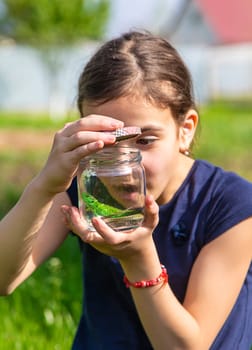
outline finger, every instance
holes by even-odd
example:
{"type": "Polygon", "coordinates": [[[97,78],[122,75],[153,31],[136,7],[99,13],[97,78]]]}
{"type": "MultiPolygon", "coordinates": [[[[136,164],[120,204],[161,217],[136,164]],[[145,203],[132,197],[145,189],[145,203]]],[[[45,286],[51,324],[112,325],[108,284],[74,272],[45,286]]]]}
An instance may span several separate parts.
{"type": "Polygon", "coordinates": [[[69,151],[73,150],[80,146],[94,143],[94,146],[90,146],[92,150],[95,145],[95,141],[102,141],[104,145],[107,145],[114,144],[116,140],[116,136],[108,133],[101,132],[83,131],[79,131],[67,138],[64,138],[63,142],[63,146],[69,151]]]}
{"type": "Polygon", "coordinates": [[[67,152],[65,152],[65,155],[66,157],[68,163],[70,158],[71,161],[71,164],[78,165],[81,160],[82,159],[90,155],[91,154],[100,150],[105,146],[104,142],[101,140],[99,140],[97,141],[82,145],[78,147],[77,147],[71,151],[67,152]]]}
{"type": "Polygon", "coordinates": [[[152,230],[157,226],[159,219],[159,208],[157,204],[154,200],[153,196],[149,195],[147,197],[146,195],[145,205],[144,216],[144,220],[142,224],[142,227],[145,227],[152,230]]]}
{"type": "Polygon", "coordinates": [[[92,115],[74,122],[66,124],[64,128],[55,134],[54,143],[54,148],[58,149],[62,153],[68,152],[74,150],[80,146],[82,146],[91,143],[91,147],[83,148],[83,146],[81,150],[84,156],[95,150],[102,148],[101,143],[95,143],[98,141],[102,141],[106,145],[110,145],[114,144],[116,140],[115,135],[113,135],[108,132],[103,131],[113,130],[124,124],[120,121],[109,117],[102,116],[92,115]],[[100,131],[96,131],[97,128],[100,131]],[[89,152],[85,152],[86,149],[89,152]]]}
{"type": "Polygon", "coordinates": [[[126,245],[131,241],[130,232],[116,232],[105,223],[101,218],[95,217],[92,219],[92,223],[96,230],[103,238],[106,243],[113,246],[117,246],[122,245],[120,244],[126,245]]]}
{"type": "MultiPolygon", "coordinates": [[[[126,245],[136,238],[134,236],[140,236],[142,232],[146,232],[146,230],[142,231],[141,228],[138,228],[129,232],[116,232],[111,228],[100,218],[94,217],[92,220],[93,225],[98,233],[103,237],[106,243],[114,246],[119,245],[126,245]]],[[[146,196],[144,218],[144,220],[141,227],[146,229],[151,232],[157,226],[159,218],[158,217],[159,208],[157,204],[154,200],[152,196],[148,195],[150,196],[146,196]]]]}
{"type": "Polygon", "coordinates": [[[88,228],[87,222],[81,216],[79,211],[78,208],[66,206],[66,205],[61,206],[61,211],[63,215],[63,219],[68,228],[82,239],[84,242],[89,243],[101,243],[104,241],[102,237],[96,232],[94,231],[90,231],[88,228]]]}
{"type": "Polygon", "coordinates": [[[62,132],[64,136],[68,137],[74,134],[79,131],[83,131],[87,130],[94,131],[111,131],[124,126],[123,122],[114,118],[106,116],[98,115],[90,115],[86,117],[85,117],[73,122],[67,123],[61,131],[62,132]]]}

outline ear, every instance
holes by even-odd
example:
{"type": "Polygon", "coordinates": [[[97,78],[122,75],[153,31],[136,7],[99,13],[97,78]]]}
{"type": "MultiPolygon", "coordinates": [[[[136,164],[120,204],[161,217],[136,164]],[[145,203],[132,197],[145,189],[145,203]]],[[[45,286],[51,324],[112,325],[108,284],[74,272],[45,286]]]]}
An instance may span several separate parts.
{"type": "Polygon", "coordinates": [[[190,109],[186,114],[184,120],[179,128],[180,148],[180,152],[183,153],[188,152],[189,149],[194,137],[199,119],[198,114],[194,109],[190,109]]]}

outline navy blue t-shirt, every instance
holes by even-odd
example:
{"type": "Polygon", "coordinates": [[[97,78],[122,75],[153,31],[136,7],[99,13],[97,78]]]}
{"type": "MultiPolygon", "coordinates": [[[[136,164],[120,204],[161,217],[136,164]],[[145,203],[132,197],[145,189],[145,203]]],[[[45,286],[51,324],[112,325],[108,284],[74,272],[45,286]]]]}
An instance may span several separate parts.
{"type": "MultiPolygon", "coordinates": [[[[192,266],[202,247],[220,235],[233,226],[252,215],[252,184],[233,173],[227,172],[207,162],[197,159],[187,177],[170,202],[160,207],[159,218],[159,223],[154,232],[154,239],[161,263],[166,266],[169,276],[169,284],[178,299],[183,302],[190,273],[192,266]]],[[[152,350],[151,346],[139,320],[130,292],[123,283],[123,272],[117,260],[100,253],[87,244],[81,242],[81,248],[83,256],[83,308],[82,315],[72,350],[152,350]]],[[[252,264],[251,264],[238,298],[229,316],[212,345],[210,350],[225,350],[229,349],[242,350],[249,350],[252,343],[252,264]]],[[[78,206],[76,179],[68,191],[73,204],[78,206]]]]}

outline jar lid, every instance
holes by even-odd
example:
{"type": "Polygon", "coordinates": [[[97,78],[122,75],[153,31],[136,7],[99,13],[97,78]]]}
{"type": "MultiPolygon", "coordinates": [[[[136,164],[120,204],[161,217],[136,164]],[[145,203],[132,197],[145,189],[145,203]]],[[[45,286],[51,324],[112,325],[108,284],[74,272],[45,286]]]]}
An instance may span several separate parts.
{"type": "Polygon", "coordinates": [[[116,130],[110,133],[116,136],[116,142],[124,140],[131,138],[136,137],[136,136],[141,134],[141,129],[140,127],[132,126],[128,126],[130,127],[125,127],[116,129],[116,130]]]}

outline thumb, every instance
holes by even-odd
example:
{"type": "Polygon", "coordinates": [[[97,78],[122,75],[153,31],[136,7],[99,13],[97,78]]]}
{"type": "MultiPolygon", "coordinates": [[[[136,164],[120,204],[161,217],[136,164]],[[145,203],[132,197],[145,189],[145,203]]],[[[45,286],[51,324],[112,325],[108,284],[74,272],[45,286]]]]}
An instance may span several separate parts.
{"type": "Polygon", "coordinates": [[[144,219],[142,226],[152,230],[157,226],[159,219],[159,208],[152,195],[147,195],[145,200],[144,219]]]}

